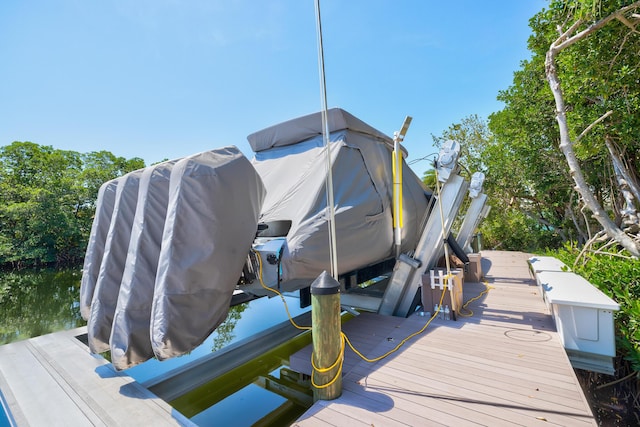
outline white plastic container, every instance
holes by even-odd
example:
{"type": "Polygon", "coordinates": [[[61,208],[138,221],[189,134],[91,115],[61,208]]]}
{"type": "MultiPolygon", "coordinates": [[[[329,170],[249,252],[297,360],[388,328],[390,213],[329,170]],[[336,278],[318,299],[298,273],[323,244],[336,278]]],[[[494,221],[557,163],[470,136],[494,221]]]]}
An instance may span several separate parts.
{"type": "Polygon", "coordinates": [[[584,278],[572,272],[552,271],[541,271],[536,276],[543,289],[545,299],[553,316],[562,343],[574,366],[599,372],[612,373],[613,368],[612,359],[616,354],[613,312],[620,310],[619,304],[607,296],[584,278]]]}
{"type": "Polygon", "coordinates": [[[535,277],[541,297],[544,298],[544,293],[540,281],[538,277],[538,273],[545,271],[564,272],[572,270],[561,261],[554,257],[548,256],[533,256],[527,260],[531,274],[535,277]]]}

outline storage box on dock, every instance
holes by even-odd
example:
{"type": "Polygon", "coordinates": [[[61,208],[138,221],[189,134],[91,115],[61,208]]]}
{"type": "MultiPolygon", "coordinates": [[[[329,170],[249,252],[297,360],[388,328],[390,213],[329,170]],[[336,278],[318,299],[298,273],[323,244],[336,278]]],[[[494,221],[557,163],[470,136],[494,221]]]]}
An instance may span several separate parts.
{"type": "Polygon", "coordinates": [[[541,297],[544,299],[544,292],[538,274],[545,271],[564,272],[570,271],[572,270],[561,261],[554,257],[550,256],[532,256],[527,261],[530,271],[535,278],[541,297]]]}
{"type": "Polygon", "coordinates": [[[554,257],[550,256],[532,256],[527,260],[530,270],[534,275],[540,272],[545,271],[570,271],[572,270],[561,261],[554,257]]]}
{"type": "Polygon", "coordinates": [[[536,274],[544,293],[544,298],[554,319],[558,333],[565,349],[574,367],[603,373],[614,374],[612,358],[616,356],[614,324],[614,312],[619,310],[619,304],[610,298],[584,278],[572,272],[558,271],[543,271],[536,274]]]}
{"type": "Polygon", "coordinates": [[[446,269],[436,268],[422,275],[422,301],[425,312],[432,312],[436,304],[440,304],[441,297],[442,299],[442,307],[449,306],[451,319],[455,321],[463,302],[463,290],[464,274],[462,269],[455,269],[451,270],[453,277],[447,281],[447,290],[443,298],[442,293],[444,290],[444,277],[446,277],[446,269]],[[432,273],[435,280],[432,281],[432,273]]]}
{"type": "Polygon", "coordinates": [[[464,278],[466,281],[473,282],[480,282],[483,276],[481,262],[481,255],[478,253],[472,253],[467,255],[469,259],[469,262],[466,266],[464,278]]]}

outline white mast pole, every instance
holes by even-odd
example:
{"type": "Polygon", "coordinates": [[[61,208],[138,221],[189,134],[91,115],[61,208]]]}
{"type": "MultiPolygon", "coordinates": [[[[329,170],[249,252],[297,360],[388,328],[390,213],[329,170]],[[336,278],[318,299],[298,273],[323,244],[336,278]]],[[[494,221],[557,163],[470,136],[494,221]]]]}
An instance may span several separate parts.
{"type": "Polygon", "coordinates": [[[329,234],[329,250],[331,266],[331,275],[337,282],[338,278],[337,251],[335,221],[335,212],[333,188],[331,156],[331,150],[329,138],[329,134],[326,87],[323,47],[322,36],[322,31],[319,0],[315,0],[318,52],[318,60],[320,80],[322,111],[322,120],[323,138],[326,156],[326,179],[325,183],[327,191],[327,203],[329,234]]]}

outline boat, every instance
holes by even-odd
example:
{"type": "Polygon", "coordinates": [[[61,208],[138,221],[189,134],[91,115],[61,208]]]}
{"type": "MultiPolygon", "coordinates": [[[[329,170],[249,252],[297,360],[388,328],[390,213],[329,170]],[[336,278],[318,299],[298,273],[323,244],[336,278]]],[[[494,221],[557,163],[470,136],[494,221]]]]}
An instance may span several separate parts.
{"type": "MultiPolygon", "coordinates": [[[[81,311],[88,323],[89,348],[96,354],[110,349],[114,367],[123,370],[154,357],[162,360],[184,354],[196,347],[220,325],[239,294],[249,298],[272,296],[280,292],[305,292],[317,276],[330,269],[327,173],[332,175],[337,261],[337,274],[344,283],[369,280],[412,256],[425,236],[441,232],[448,236],[451,220],[442,231],[433,207],[434,195],[406,164],[406,151],[398,142],[397,134],[393,139],[341,108],[326,111],[328,138],[325,144],[321,112],[302,116],[250,134],[247,138],[255,155],[250,161],[233,145],[144,168],[103,184],[97,200],[96,214],[85,258],[81,288],[81,311]],[[402,204],[393,200],[401,186],[402,204]],[[402,228],[393,219],[402,216],[402,228]],[[401,174],[394,173],[394,162],[401,174]]],[[[447,218],[455,218],[467,186],[457,174],[458,144],[447,143],[439,159],[443,182],[455,181],[449,203],[447,218]]],[[[416,290],[405,289],[408,275],[392,282],[402,282],[381,301],[380,309],[392,304],[391,314],[398,314],[399,298],[416,290]]],[[[442,251],[442,238],[437,238],[427,251],[431,260],[442,251]]],[[[427,267],[419,260],[411,263],[411,280],[427,267]]]]}

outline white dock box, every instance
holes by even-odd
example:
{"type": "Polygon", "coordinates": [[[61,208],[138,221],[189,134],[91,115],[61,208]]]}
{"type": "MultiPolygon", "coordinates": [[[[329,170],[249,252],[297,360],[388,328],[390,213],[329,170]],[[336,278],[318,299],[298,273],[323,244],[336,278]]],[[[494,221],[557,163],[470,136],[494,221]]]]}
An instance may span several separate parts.
{"type": "Polygon", "coordinates": [[[536,280],[541,297],[544,299],[544,292],[538,276],[538,273],[545,271],[549,271],[564,272],[572,270],[561,261],[554,257],[548,256],[533,256],[527,260],[530,270],[536,280]]]}
{"type": "Polygon", "coordinates": [[[612,374],[613,370],[612,358],[616,355],[615,344],[615,336],[613,312],[619,310],[619,305],[584,278],[572,272],[554,271],[543,271],[536,274],[544,292],[544,297],[550,308],[559,334],[564,347],[574,367],[612,374]]]}
{"type": "Polygon", "coordinates": [[[554,257],[548,256],[533,256],[528,259],[528,263],[532,272],[535,274],[539,272],[546,271],[570,271],[572,270],[561,261],[554,257]]]}

